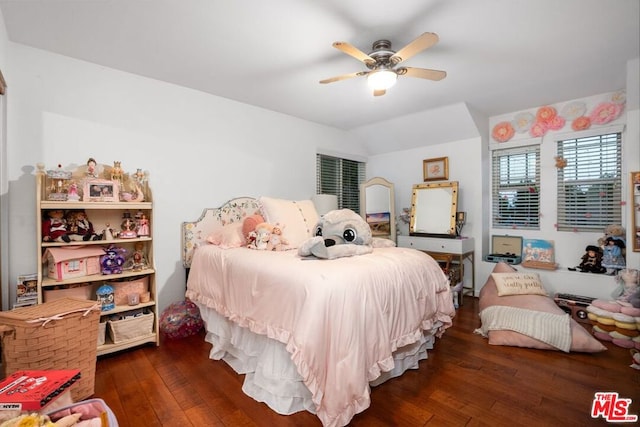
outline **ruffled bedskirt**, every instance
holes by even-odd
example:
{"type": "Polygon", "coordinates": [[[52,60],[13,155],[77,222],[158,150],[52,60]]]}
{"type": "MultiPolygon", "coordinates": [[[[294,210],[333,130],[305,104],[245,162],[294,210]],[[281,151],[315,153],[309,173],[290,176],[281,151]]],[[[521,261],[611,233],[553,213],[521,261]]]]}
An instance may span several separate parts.
{"type": "MultiPolygon", "coordinates": [[[[212,309],[198,303],[201,314],[206,326],[206,341],[212,344],[210,359],[223,360],[239,374],[245,374],[242,391],[255,400],[266,404],[277,413],[287,415],[304,410],[316,414],[315,407],[310,392],[303,382],[284,344],[266,336],[257,334],[232,322],[212,309]]],[[[421,340],[398,349],[393,353],[394,363],[393,369],[387,372],[382,372],[378,378],[370,382],[370,386],[376,386],[390,379],[402,375],[407,369],[417,369],[419,361],[428,358],[427,351],[432,349],[435,341],[435,335],[425,331],[421,340]]],[[[437,331],[440,325],[434,325],[433,331],[437,331]]]]}

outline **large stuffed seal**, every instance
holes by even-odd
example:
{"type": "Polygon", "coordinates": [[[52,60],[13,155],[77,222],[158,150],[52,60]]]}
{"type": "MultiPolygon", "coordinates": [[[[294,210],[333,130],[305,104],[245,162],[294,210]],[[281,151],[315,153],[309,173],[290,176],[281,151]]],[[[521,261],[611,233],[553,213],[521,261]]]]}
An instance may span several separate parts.
{"type": "Polygon", "coordinates": [[[318,258],[327,259],[367,254],[373,252],[371,228],[362,217],[350,209],[340,209],[331,211],[322,216],[315,227],[315,236],[305,241],[298,249],[298,254],[303,257],[314,256],[318,258]]]}

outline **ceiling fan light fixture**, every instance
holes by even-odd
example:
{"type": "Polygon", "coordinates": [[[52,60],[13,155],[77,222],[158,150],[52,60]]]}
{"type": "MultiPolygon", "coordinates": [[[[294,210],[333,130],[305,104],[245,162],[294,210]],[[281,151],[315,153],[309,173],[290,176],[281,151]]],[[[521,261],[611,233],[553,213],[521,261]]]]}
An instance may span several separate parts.
{"type": "Polygon", "coordinates": [[[396,83],[397,79],[397,75],[394,71],[386,69],[381,69],[370,72],[367,77],[367,82],[370,88],[374,90],[385,90],[391,87],[396,83]]]}

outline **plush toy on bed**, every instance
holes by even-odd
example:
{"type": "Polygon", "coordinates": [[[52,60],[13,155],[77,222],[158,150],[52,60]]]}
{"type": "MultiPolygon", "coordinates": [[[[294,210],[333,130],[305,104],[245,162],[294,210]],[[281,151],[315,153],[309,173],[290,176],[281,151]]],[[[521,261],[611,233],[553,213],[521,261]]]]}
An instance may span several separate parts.
{"type": "Polygon", "coordinates": [[[286,250],[289,243],[287,239],[282,236],[282,231],[284,227],[278,223],[273,226],[267,247],[267,250],[271,250],[278,251],[286,250]]]}
{"type": "Polygon", "coordinates": [[[373,252],[371,228],[362,217],[350,209],[332,210],[323,215],[315,227],[315,236],[302,243],[298,250],[298,254],[303,257],[312,256],[324,259],[330,259],[367,254],[373,252]]]}

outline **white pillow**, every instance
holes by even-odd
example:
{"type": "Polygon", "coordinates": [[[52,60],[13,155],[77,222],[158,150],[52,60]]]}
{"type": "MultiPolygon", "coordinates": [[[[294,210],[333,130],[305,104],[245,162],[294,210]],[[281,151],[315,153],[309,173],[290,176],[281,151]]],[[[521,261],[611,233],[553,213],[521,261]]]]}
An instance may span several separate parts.
{"type": "Polygon", "coordinates": [[[518,295],[548,295],[541,282],[539,275],[536,273],[524,273],[515,272],[511,273],[490,273],[495,282],[499,296],[518,295]]]}
{"type": "Polygon", "coordinates": [[[303,242],[311,237],[315,226],[319,219],[315,206],[311,200],[306,200],[296,201],[272,198],[263,196],[258,199],[262,208],[262,215],[267,223],[274,225],[279,224],[282,229],[282,236],[288,243],[287,248],[292,249],[298,248],[303,242]]]}

